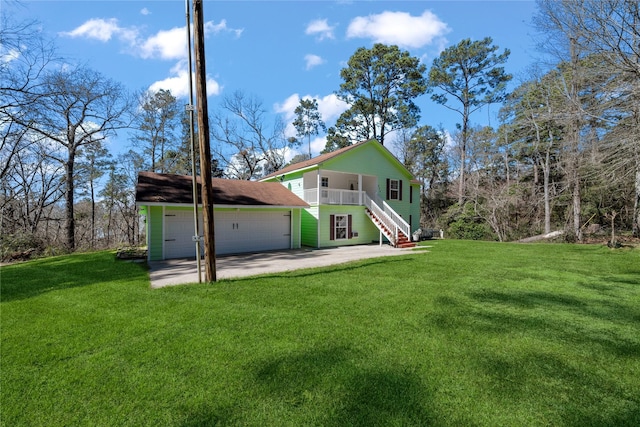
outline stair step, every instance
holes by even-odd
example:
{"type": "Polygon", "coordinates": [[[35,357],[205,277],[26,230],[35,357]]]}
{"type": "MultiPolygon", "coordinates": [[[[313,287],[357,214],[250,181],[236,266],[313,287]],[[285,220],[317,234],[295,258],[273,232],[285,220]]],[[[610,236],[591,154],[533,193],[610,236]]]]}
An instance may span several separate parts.
{"type": "Polygon", "coordinates": [[[405,244],[400,244],[396,245],[396,248],[412,248],[416,246],[416,244],[414,243],[403,243],[405,244]]]}

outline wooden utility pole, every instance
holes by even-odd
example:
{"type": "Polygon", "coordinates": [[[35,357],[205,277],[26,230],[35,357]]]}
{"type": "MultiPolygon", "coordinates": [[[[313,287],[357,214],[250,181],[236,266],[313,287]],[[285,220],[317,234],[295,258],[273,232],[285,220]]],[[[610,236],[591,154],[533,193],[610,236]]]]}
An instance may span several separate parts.
{"type": "Polygon", "coordinates": [[[214,225],[213,190],[211,168],[211,156],[206,88],[206,72],[204,43],[203,4],[202,0],[193,0],[194,36],[195,75],[196,83],[196,100],[198,120],[198,132],[200,155],[200,170],[202,189],[201,193],[203,209],[205,272],[206,282],[216,282],[215,240],[214,225]]]}

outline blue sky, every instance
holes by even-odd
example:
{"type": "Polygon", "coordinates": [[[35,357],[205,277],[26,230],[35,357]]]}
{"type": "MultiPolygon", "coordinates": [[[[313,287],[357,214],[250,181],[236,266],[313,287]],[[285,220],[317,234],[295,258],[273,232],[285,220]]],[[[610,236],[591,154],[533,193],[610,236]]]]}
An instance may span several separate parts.
{"type": "MultiPolygon", "coordinates": [[[[477,40],[489,36],[501,49],[508,48],[512,52],[505,69],[514,75],[514,86],[540,54],[534,46],[531,20],[536,10],[534,1],[226,1],[204,0],[206,62],[210,110],[215,109],[222,96],[240,90],[259,99],[270,114],[281,114],[285,121],[291,122],[300,97],[318,98],[321,114],[330,127],[346,106],[333,96],[341,82],[340,71],[358,47],[371,48],[375,42],[398,45],[423,61],[428,67],[441,50],[466,38],[477,40]]],[[[83,63],[132,89],[169,89],[186,104],[187,82],[185,0],[143,1],[14,1],[2,0],[2,13],[10,13],[17,19],[37,19],[46,35],[56,39],[58,50],[70,62],[83,63]]],[[[422,111],[420,124],[443,125],[452,132],[459,117],[431,101],[427,95],[417,101],[422,111]]],[[[474,124],[497,124],[496,107],[476,113],[471,119],[474,124]]],[[[312,145],[315,154],[324,147],[324,136],[320,135],[312,145]]],[[[126,137],[113,142],[116,153],[126,145],[126,137]]]]}

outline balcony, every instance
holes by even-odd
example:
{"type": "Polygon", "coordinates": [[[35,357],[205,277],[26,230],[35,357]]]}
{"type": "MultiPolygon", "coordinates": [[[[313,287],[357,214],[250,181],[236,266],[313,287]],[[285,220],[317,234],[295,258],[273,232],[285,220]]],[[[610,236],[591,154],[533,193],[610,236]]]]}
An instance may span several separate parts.
{"type": "Polygon", "coordinates": [[[318,188],[313,188],[304,190],[304,201],[312,205],[322,204],[335,205],[363,205],[364,201],[364,191],[338,189],[320,188],[320,197],[318,201],[318,188]]]}

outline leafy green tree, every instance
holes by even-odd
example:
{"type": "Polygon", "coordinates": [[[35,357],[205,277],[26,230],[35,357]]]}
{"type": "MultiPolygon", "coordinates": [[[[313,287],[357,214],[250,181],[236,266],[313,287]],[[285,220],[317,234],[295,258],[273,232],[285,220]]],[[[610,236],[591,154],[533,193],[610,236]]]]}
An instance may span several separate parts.
{"type": "Polygon", "coordinates": [[[564,133],[563,126],[555,119],[563,109],[562,94],[560,88],[561,82],[558,70],[552,70],[542,76],[536,76],[518,86],[509,96],[501,109],[500,114],[503,119],[509,123],[503,128],[515,146],[519,160],[529,165],[532,172],[534,186],[538,187],[541,180],[542,186],[544,213],[544,234],[550,234],[552,225],[552,195],[555,181],[559,179],[561,148],[560,143],[564,133]],[[540,181],[540,170],[543,174],[540,181]]]}
{"type": "Polygon", "coordinates": [[[448,180],[448,164],[445,151],[446,140],[443,128],[439,130],[427,125],[415,130],[404,147],[404,164],[422,184],[423,196],[421,201],[422,213],[421,218],[434,227],[437,217],[446,206],[446,192],[448,180]]]}
{"type": "Polygon", "coordinates": [[[426,80],[424,76],[426,69],[419,59],[393,45],[375,44],[372,49],[360,48],[349,59],[347,67],[342,69],[340,74],[343,81],[337,94],[338,98],[349,104],[350,108],[341,115],[333,131],[329,131],[326,151],[332,151],[337,147],[364,140],[375,139],[384,145],[386,135],[395,130],[413,127],[418,122],[420,109],[412,100],[426,92],[426,80]]]}
{"type": "Polygon", "coordinates": [[[293,125],[297,132],[297,136],[300,138],[306,137],[308,144],[308,153],[310,159],[311,157],[311,148],[310,144],[312,135],[318,135],[320,130],[326,131],[326,126],[318,110],[318,104],[316,99],[300,99],[300,103],[294,111],[296,118],[293,123],[293,125]]]}
{"type": "MultiPolygon", "coordinates": [[[[167,170],[167,173],[172,173],[186,175],[193,175],[191,158],[192,154],[195,156],[195,174],[200,175],[200,153],[197,147],[192,151],[191,147],[192,145],[190,134],[190,118],[189,114],[186,110],[181,116],[180,124],[181,130],[179,145],[175,148],[170,150],[166,153],[166,157],[170,166],[167,170]]],[[[222,178],[225,172],[219,168],[219,162],[217,158],[211,158],[212,177],[217,178],[222,178]]],[[[197,146],[198,136],[198,130],[196,126],[194,129],[194,140],[197,146]]]]}
{"type": "Polygon", "coordinates": [[[298,163],[308,160],[311,158],[308,154],[297,154],[292,158],[286,166],[292,165],[298,163]]]}
{"type": "Polygon", "coordinates": [[[79,187],[81,194],[89,196],[90,202],[91,213],[90,222],[90,248],[95,249],[96,225],[96,188],[101,177],[112,167],[113,163],[111,156],[107,149],[103,147],[102,143],[99,141],[94,144],[86,146],[81,152],[77,169],[79,187]]]}
{"type": "Polygon", "coordinates": [[[174,131],[177,125],[178,114],[179,110],[177,100],[169,90],[161,89],[155,93],[145,92],[140,96],[138,112],[134,121],[134,126],[138,132],[133,138],[134,145],[141,145],[150,162],[146,167],[149,171],[164,173],[172,168],[172,161],[176,160],[175,155],[175,140],[174,131]]]}
{"type": "Polygon", "coordinates": [[[506,95],[506,84],[511,80],[512,76],[506,73],[502,66],[507,60],[510,52],[507,48],[500,54],[495,53],[499,48],[492,44],[492,39],[488,37],[479,41],[463,40],[456,45],[446,49],[435,59],[429,72],[428,89],[432,94],[431,99],[440,104],[460,114],[462,118],[461,134],[459,182],[458,204],[463,205],[465,194],[466,151],[471,114],[486,105],[503,101],[506,95]]]}

